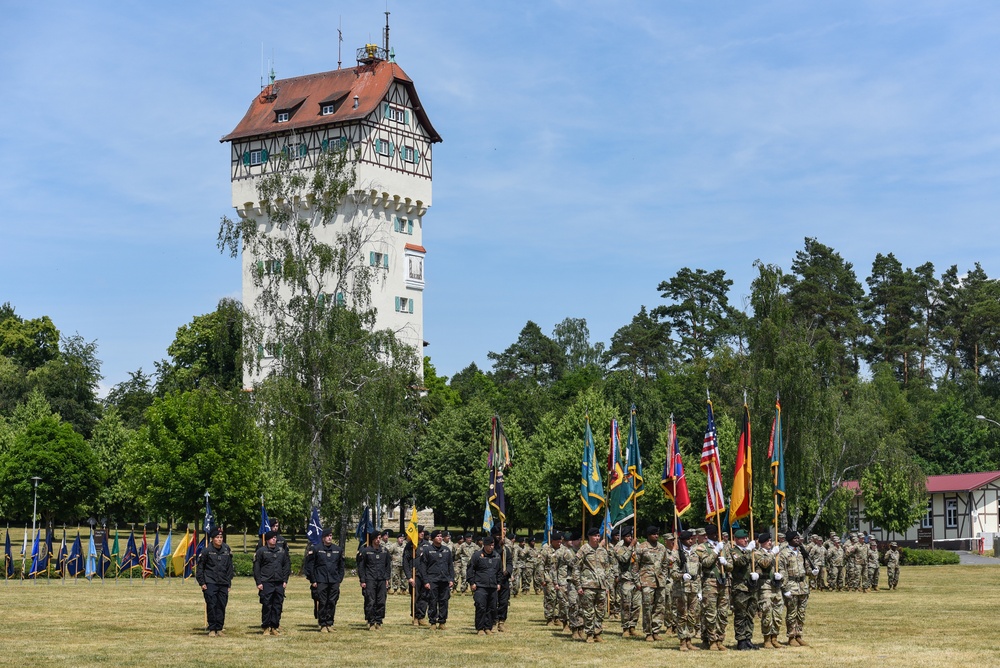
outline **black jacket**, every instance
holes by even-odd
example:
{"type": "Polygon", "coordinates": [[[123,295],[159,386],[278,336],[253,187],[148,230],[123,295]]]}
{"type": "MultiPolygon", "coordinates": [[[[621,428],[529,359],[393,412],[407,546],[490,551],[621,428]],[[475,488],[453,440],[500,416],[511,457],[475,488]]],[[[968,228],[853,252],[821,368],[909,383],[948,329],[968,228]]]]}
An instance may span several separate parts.
{"type": "Polygon", "coordinates": [[[430,543],[421,551],[417,564],[417,570],[421,581],[427,583],[452,582],[455,580],[452,552],[443,545],[439,548],[430,543]]]}
{"type": "MultiPolygon", "coordinates": [[[[414,549],[411,541],[405,544],[402,563],[404,572],[407,578],[411,577],[414,573],[414,569],[418,564],[424,550],[429,544],[425,539],[418,544],[416,550],[416,554],[414,557],[414,549]]],[[[415,574],[419,577],[419,571],[415,574]]]]}
{"type": "Polygon", "coordinates": [[[359,551],[357,558],[357,570],[360,582],[370,582],[382,580],[389,580],[391,576],[391,557],[384,547],[377,548],[366,546],[359,551]]]}
{"type": "Polygon", "coordinates": [[[500,582],[501,565],[500,553],[495,550],[488,555],[483,548],[473,554],[466,572],[466,579],[469,584],[478,587],[496,588],[500,582]]]}
{"type": "Polygon", "coordinates": [[[310,545],[304,563],[304,574],[310,583],[326,583],[339,584],[343,581],[345,570],[343,551],[337,544],[332,544],[329,548],[322,544],[310,545]]]}
{"type": "Polygon", "coordinates": [[[217,549],[211,543],[201,551],[197,560],[196,579],[199,585],[212,584],[222,585],[227,587],[231,586],[234,575],[234,569],[231,548],[224,542],[221,547],[217,549]]]}
{"type": "Polygon", "coordinates": [[[280,546],[270,548],[265,545],[258,548],[254,556],[253,572],[255,580],[258,585],[267,582],[282,582],[287,583],[291,572],[290,559],[288,553],[280,546]]]}

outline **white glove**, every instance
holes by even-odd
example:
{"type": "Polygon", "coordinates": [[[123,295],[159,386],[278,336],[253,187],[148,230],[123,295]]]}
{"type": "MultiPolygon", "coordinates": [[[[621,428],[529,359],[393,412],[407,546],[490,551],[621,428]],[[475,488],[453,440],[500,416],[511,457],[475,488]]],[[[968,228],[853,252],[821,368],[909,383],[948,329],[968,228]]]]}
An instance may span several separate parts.
{"type": "Polygon", "coordinates": [[[703,596],[701,592],[698,592],[697,597],[700,602],[703,598],[703,596]]]}
{"type": "Polygon", "coordinates": [[[751,550],[755,549],[756,545],[756,544],[755,540],[751,540],[747,545],[747,550],[751,550]]]}
{"type": "Polygon", "coordinates": [[[780,552],[780,548],[778,545],[774,545],[771,550],[772,555],[776,555],[780,552]]]}
{"type": "Polygon", "coordinates": [[[812,575],[814,576],[818,576],[819,572],[819,570],[818,568],[814,568],[811,572],[812,575]]]}
{"type": "Polygon", "coordinates": [[[723,544],[721,542],[717,542],[719,543],[716,543],[713,549],[716,555],[720,554],[723,548],[723,544]]]}
{"type": "Polygon", "coordinates": [[[682,577],[683,580],[685,581],[689,581],[693,578],[692,577],[689,573],[684,573],[682,577]]]}
{"type": "Polygon", "coordinates": [[[726,566],[728,563],[725,557],[721,556],[719,556],[718,561],[722,566],[726,566]]]}
{"type": "Polygon", "coordinates": [[[792,595],[791,592],[785,592],[784,595],[787,598],[791,598],[792,595]]]}
{"type": "Polygon", "coordinates": [[[751,579],[753,582],[757,582],[759,578],[759,574],[756,572],[752,572],[751,575],[751,579]]]}
{"type": "Polygon", "coordinates": [[[775,572],[773,577],[775,581],[779,581],[783,579],[783,575],[779,572],[775,572]]]}

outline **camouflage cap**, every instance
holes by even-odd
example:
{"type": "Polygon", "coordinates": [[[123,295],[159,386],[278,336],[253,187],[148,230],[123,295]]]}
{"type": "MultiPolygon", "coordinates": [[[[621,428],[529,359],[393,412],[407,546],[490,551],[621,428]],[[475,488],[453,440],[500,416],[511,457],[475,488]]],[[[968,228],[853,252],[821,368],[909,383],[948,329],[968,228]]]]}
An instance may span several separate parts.
{"type": "Polygon", "coordinates": [[[890,542],[890,547],[898,547],[898,546],[897,542],[893,541],[894,542],[890,542]]]}
{"type": "Polygon", "coordinates": [[[675,539],[675,535],[672,533],[666,533],[663,537],[665,541],[671,541],[675,539]]]}
{"type": "Polygon", "coordinates": [[[779,542],[784,540],[785,538],[785,533],[783,532],[778,532],[777,534],[777,538],[779,542]]]}
{"type": "Polygon", "coordinates": [[[706,535],[706,532],[704,528],[699,528],[692,529],[692,534],[695,536],[702,536],[706,535]]]}

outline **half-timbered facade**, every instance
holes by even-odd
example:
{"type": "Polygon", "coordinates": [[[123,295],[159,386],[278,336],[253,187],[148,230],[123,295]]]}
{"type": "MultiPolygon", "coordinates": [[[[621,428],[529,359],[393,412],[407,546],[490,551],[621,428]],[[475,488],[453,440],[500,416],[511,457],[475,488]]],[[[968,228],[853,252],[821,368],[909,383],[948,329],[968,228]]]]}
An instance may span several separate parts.
{"type": "Polygon", "coordinates": [[[994,549],[994,540],[1000,532],[1000,471],[928,476],[926,483],[928,496],[927,512],[918,523],[902,534],[888,532],[866,520],[864,512],[864,500],[857,481],[849,481],[844,485],[856,491],[850,510],[849,521],[852,530],[867,531],[878,539],[928,547],[932,546],[953,549],[994,549]]]}
{"type": "MultiPolygon", "coordinates": [[[[321,155],[332,148],[349,147],[358,158],[354,216],[371,226],[370,247],[364,260],[385,272],[372,286],[372,303],[378,311],[377,328],[392,330],[421,355],[423,344],[423,293],[425,285],[425,250],[422,237],[424,218],[432,202],[433,145],[441,141],[422,106],[412,81],[397,64],[379,56],[381,50],[371,50],[355,67],[273,81],[255,98],[236,128],[220,140],[231,145],[232,204],[241,218],[253,218],[266,225],[257,196],[257,180],[286,161],[303,170],[314,168],[321,155]]],[[[251,272],[270,259],[242,256],[243,303],[250,309],[256,300],[251,272]]],[[[332,243],[343,216],[325,229],[322,241],[332,243]]],[[[248,373],[245,380],[249,386],[253,379],[248,373]]],[[[343,295],[330,296],[341,301],[343,295]]]]}

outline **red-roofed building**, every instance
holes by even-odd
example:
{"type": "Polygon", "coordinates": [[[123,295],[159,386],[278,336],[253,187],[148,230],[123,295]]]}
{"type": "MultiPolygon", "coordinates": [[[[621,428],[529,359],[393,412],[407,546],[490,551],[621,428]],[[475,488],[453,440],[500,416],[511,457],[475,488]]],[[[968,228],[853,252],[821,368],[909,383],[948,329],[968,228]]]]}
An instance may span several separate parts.
{"type": "Polygon", "coordinates": [[[926,482],[928,497],[927,514],[904,534],[887,533],[864,518],[864,500],[857,480],[844,482],[844,486],[856,492],[848,518],[852,530],[867,531],[881,541],[893,541],[952,549],[979,549],[992,549],[1000,531],[1000,471],[928,476],[926,482]]]}
{"type": "MultiPolygon", "coordinates": [[[[392,330],[422,357],[423,333],[424,248],[422,237],[423,221],[432,201],[433,144],[441,142],[417,94],[414,84],[386,50],[371,45],[359,50],[357,66],[274,81],[254,96],[242,120],[220,140],[231,145],[232,204],[241,218],[253,218],[265,224],[256,188],[261,176],[274,172],[284,160],[303,170],[313,169],[322,153],[345,146],[357,152],[357,186],[349,206],[344,206],[333,223],[324,225],[316,236],[323,242],[335,245],[339,226],[364,222],[368,247],[360,261],[376,268],[381,275],[372,285],[372,305],[378,310],[376,328],[392,330]]],[[[252,309],[256,294],[251,272],[271,268],[277,259],[253,257],[243,253],[243,304],[252,309]]],[[[327,295],[341,304],[347,299],[343,292],[327,295]]],[[[244,383],[249,387],[255,378],[247,372],[244,383]]],[[[308,213],[312,203],[295,202],[308,213]]],[[[324,295],[329,286],[318,288],[324,295]]]]}

